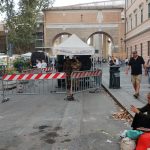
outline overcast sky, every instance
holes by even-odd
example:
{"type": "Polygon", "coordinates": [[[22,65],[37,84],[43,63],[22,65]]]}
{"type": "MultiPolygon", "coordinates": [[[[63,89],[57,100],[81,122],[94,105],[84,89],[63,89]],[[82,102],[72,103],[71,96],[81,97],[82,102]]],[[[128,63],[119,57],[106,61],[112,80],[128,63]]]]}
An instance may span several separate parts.
{"type": "MultiPolygon", "coordinates": [[[[55,2],[53,6],[55,7],[56,6],[65,6],[70,5],[83,3],[96,2],[105,1],[109,1],[107,0],[55,0],[55,2]]],[[[1,15],[0,18],[0,20],[3,20],[3,17],[5,16],[1,15]]],[[[15,0],[16,4],[16,6],[19,0],[15,0]]],[[[17,10],[17,7],[16,8],[17,10]]]]}

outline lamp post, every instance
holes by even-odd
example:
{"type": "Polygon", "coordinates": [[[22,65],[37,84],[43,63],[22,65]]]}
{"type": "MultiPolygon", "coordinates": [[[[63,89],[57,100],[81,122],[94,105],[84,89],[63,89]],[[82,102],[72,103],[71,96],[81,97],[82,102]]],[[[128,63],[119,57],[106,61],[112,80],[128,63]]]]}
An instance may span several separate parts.
{"type": "Polygon", "coordinates": [[[121,51],[122,55],[121,55],[123,58],[123,40],[124,42],[123,38],[120,39],[121,45],[121,51]]]}
{"type": "Polygon", "coordinates": [[[8,44],[8,29],[6,27],[5,31],[6,39],[6,48],[7,60],[7,68],[8,66],[8,59],[9,55],[8,44]]]}
{"type": "Polygon", "coordinates": [[[121,51],[122,49],[123,38],[120,39],[121,43],[121,51]]]}

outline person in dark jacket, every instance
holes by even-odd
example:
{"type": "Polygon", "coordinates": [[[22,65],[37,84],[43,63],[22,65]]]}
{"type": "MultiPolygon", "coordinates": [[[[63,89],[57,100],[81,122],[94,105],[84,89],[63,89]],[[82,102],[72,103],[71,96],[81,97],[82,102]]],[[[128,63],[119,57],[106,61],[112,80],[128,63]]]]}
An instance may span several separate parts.
{"type": "Polygon", "coordinates": [[[71,75],[72,71],[71,62],[71,58],[70,60],[69,56],[67,56],[64,61],[63,68],[63,70],[66,74],[67,85],[67,89],[70,89],[71,85],[71,75]]]}
{"type": "Polygon", "coordinates": [[[135,113],[135,114],[131,127],[133,127],[133,129],[142,128],[150,128],[150,91],[147,95],[148,105],[147,103],[144,107],[140,108],[136,108],[135,106],[131,105],[131,111],[135,113]]]}

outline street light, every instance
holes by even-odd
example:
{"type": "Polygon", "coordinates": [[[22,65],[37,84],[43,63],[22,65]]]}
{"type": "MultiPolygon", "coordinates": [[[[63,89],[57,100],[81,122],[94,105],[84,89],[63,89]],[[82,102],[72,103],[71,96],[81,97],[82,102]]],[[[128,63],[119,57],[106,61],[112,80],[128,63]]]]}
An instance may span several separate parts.
{"type": "Polygon", "coordinates": [[[8,66],[8,58],[9,54],[8,45],[8,29],[6,27],[5,29],[4,32],[5,30],[6,40],[6,48],[7,60],[7,68],[8,66]]]}
{"type": "Polygon", "coordinates": [[[5,31],[6,39],[6,50],[8,56],[8,29],[3,30],[5,31]]]}
{"type": "Polygon", "coordinates": [[[123,56],[123,45],[124,39],[122,38],[120,40],[121,44],[121,48],[122,58],[123,56]]]}
{"type": "Polygon", "coordinates": [[[120,39],[121,43],[121,50],[122,50],[123,38],[120,39]]]}

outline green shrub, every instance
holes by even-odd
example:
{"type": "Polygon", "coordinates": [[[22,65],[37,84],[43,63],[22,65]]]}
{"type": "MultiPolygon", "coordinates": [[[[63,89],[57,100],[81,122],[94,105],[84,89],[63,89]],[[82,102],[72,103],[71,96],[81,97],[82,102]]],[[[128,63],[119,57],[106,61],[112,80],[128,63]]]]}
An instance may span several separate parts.
{"type": "Polygon", "coordinates": [[[13,64],[14,68],[18,70],[19,67],[21,66],[23,70],[31,68],[30,67],[30,62],[28,61],[22,60],[24,59],[16,59],[13,64]]]}

